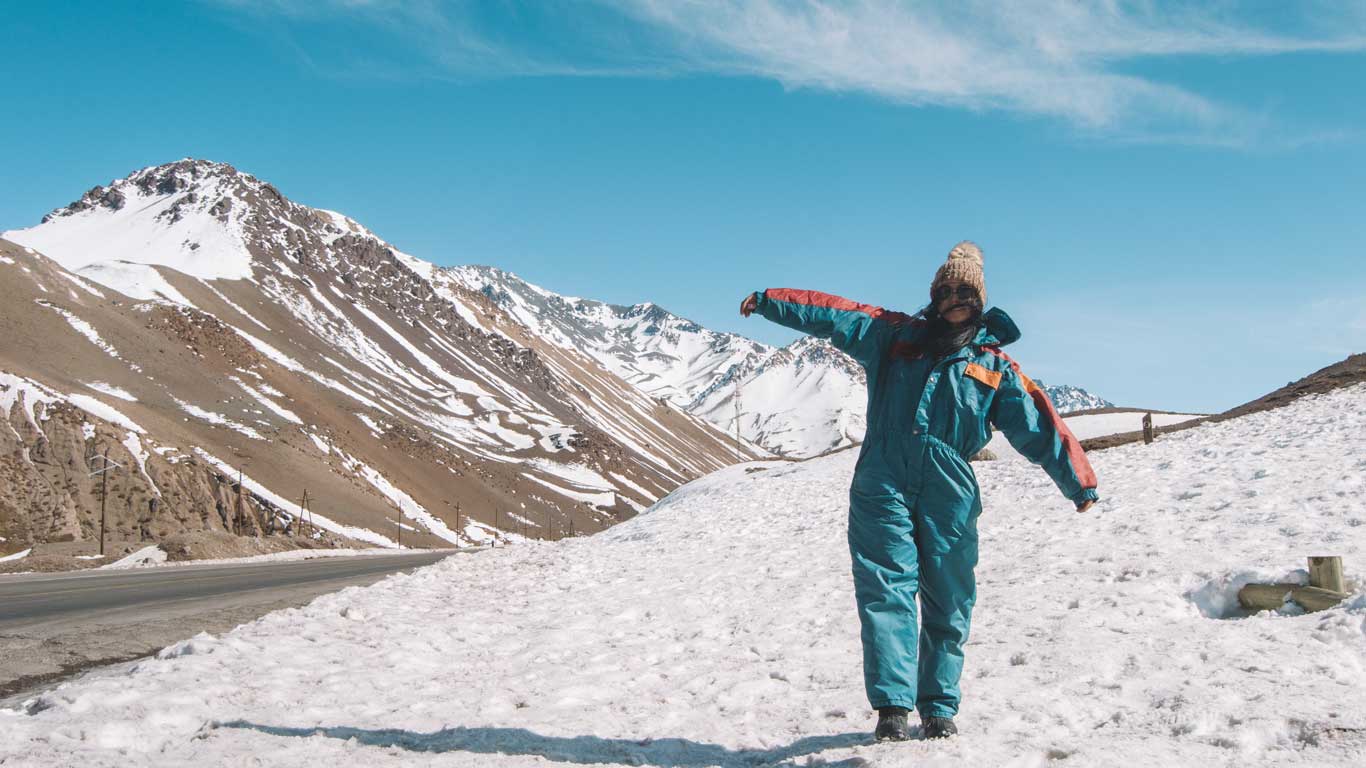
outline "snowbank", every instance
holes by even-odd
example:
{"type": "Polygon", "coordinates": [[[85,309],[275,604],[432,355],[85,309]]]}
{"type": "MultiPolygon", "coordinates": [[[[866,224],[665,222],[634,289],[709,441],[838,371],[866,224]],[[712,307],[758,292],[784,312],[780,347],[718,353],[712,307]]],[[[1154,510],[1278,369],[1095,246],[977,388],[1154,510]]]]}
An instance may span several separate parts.
{"type": "Polygon", "coordinates": [[[1093,513],[1078,516],[1036,467],[1010,460],[977,465],[985,496],[976,624],[968,652],[960,737],[947,742],[871,745],[844,528],[853,451],[799,464],[769,463],[729,468],[679,489],[637,519],[590,538],[489,550],[275,613],[217,638],[201,634],[120,675],[75,682],[0,715],[0,761],[37,766],[88,764],[440,765],[444,766],[647,765],[1108,766],[1361,765],[1366,754],[1366,474],[1366,386],[1356,386],[1279,409],[1094,454],[1103,500],[1093,513]],[[1355,595],[1338,608],[1315,614],[1212,618],[1202,612],[1251,570],[1279,577],[1303,567],[1305,555],[1343,554],[1355,595]]]}
{"type": "Polygon", "coordinates": [[[99,567],[103,570],[116,570],[141,568],[166,564],[168,555],[165,551],[154,545],[140,549],[115,562],[99,567]]]}
{"type": "Polygon", "coordinates": [[[349,557],[377,557],[412,554],[414,550],[370,549],[298,549],[281,552],[232,558],[216,558],[170,561],[166,552],[155,546],[141,549],[114,563],[100,567],[100,569],[157,568],[174,568],[213,565],[232,565],[271,562],[293,562],[324,558],[349,557]]]}
{"type": "Polygon", "coordinates": [[[0,557],[0,563],[11,562],[20,560],[26,557],[31,553],[32,549],[30,548],[0,557]]]}

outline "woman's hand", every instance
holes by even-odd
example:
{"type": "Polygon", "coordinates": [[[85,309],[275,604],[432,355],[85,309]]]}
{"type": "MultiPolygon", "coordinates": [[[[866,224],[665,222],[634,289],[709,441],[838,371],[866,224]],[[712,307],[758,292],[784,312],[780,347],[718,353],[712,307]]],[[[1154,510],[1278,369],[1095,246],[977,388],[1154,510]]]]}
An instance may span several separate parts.
{"type": "Polygon", "coordinates": [[[1089,500],[1077,505],[1076,511],[1079,513],[1083,513],[1087,511],[1091,508],[1096,504],[1096,500],[1089,500]]]}
{"type": "Polygon", "coordinates": [[[740,314],[744,317],[748,317],[754,312],[757,307],[758,292],[752,293],[743,300],[740,309],[740,314]]]}

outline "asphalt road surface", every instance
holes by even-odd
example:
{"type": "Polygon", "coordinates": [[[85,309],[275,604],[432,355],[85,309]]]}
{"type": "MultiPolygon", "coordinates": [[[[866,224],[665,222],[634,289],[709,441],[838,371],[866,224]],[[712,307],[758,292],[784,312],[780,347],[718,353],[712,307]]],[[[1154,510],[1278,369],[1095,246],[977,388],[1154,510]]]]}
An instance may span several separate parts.
{"type": "Polygon", "coordinates": [[[457,552],[457,550],[325,558],[304,561],[170,567],[130,570],[0,576],[0,700],[30,693],[93,667],[142,657],[201,632],[219,633],[277,609],[303,605],[320,595],[349,586],[371,584],[392,573],[429,565],[457,552]]]}

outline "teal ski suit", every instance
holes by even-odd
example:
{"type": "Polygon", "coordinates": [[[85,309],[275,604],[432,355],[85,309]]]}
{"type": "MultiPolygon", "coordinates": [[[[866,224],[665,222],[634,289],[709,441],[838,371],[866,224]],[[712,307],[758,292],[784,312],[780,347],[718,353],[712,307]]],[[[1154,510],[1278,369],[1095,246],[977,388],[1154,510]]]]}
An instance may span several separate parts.
{"type": "Polygon", "coordinates": [[[848,535],[862,636],[866,693],[872,707],[898,706],[918,710],[922,716],[954,717],[960,701],[959,685],[975,592],[974,570],[978,557],[977,519],[982,510],[978,485],[968,459],[989,443],[992,426],[1001,429],[1018,452],[1043,467],[1065,496],[1078,505],[1096,498],[1096,478],[1082,449],[1044,392],[999,348],[1018,339],[1021,333],[1003,310],[986,311],[983,328],[969,345],[937,361],[923,352],[925,322],[916,318],[815,291],[770,289],[759,293],[755,310],[771,321],[827,340],[860,363],[868,375],[867,430],[851,483],[848,535]],[[920,600],[920,627],[917,623],[917,592],[920,600]]]}

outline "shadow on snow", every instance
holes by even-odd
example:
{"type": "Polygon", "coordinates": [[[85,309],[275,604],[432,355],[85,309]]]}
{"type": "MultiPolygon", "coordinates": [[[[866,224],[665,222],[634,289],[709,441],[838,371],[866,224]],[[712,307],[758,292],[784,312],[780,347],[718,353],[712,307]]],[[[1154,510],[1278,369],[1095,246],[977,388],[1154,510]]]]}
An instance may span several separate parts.
{"type": "MultiPolygon", "coordinates": [[[[618,763],[693,768],[790,765],[792,759],[828,750],[873,743],[870,735],[865,732],[803,738],[787,746],[768,750],[733,750],[717,745],[676,738],[635,740],[602,738],[591,736],[561,737],[545,736],[521,728],[453,727],[430,733],[420,733],[398,729],[365,729],[341,726],[304,728],[273,726],[238,720],[218,723],[215,728],[247,729],[282,737],[323,737],[355,741],[368,746],[403,749],[411,752],[440,753],[461,751],[474,753],[539,756],[549,760],[580,764],[618,763]]],[[[821,764],[831,768],[865,765],[865,760],[855,758],[851,760],[821,764]]]]}

